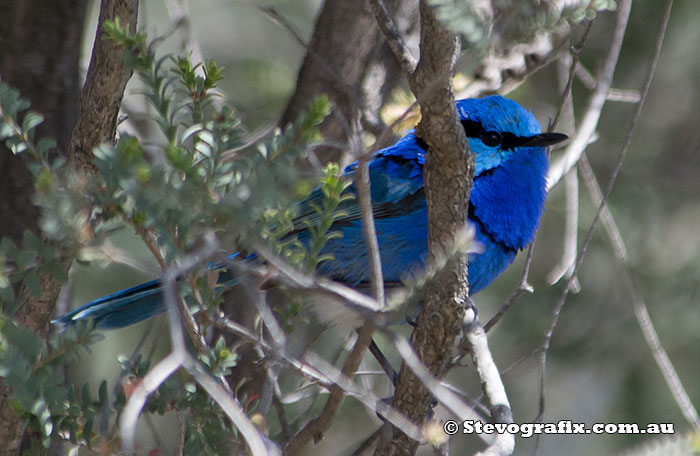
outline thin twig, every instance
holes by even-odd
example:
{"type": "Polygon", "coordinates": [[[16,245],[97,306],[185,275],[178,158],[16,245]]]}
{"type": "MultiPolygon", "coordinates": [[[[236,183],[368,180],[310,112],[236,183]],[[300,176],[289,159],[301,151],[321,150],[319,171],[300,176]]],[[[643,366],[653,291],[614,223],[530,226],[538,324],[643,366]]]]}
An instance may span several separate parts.
{"type": "Polygon", "coordinates": [[[520,283],[518,287],[509,297],[506,301],[484,326],[484,331],[488,332],[499,322],[502,317],[525,292],[531,293],[535,291],[528,282],[528,277],[533,255],[535,241],[533,240],[528,249],[522,274],[520,283]]]}
{"type": "Polygon", "coordinates": [[[290,428],[288,419],[282,403],[278,395],[275,393],[273,397],[273,407],[275,408],[280,424],[282,437],[284,441],[288,441],[292,436],[291,428],[290,428]]]}
{"type": "MultiPolygon", "coordinates": [[[[531,293],[535,291],[528,282],[529,271],[533,256],[535,240],[529,246],[519,286],[509,297],[499,310],[484,326],[484,330],[488,333],[500,320],[503,316],[521,296],[527,292],[531,293]]],[[[584,46],[592,26],[593,21],[589,21],[582,36],[576,44],[572,46],[573,57],[569,63],[568,77],[562,92],[561,102],[557,111],[554,119],[550,124],[548,130],[550,132],[554,131],[559,121],[562,112],[567,104],[571,102],[571,91],[573,83],[575,71],[580,53],[584,46]]],[[[565,60],[567,59],[562,58],[563,64],[566,65],[565,60]]],[[[573,126],[569,131],[573,131],[573,126]]]]}
{"type": "MultiPolygon", "coordinates": [[[[608,206],[605,205],[601,213],[601,222],[613,247],[614,255],[622,267],[624,279],[632,298],[631,303],[637,320],[645,340],[656,363],[669,388],[674,399],[686,419],[695,430],[700,430],[700,418],[674,367],[661,343],[647,309],[647,305],[633,277],[625,244],[615,221],[608,206]]],[[[583,179],[595,205],[601,205],[603,197],[602,193],[585,154],[578,163],[583,179]]]]}
{"type": "MultiPolygon", "coordinates": [[[[486,334],[478,321],[473,321],[466,329],[466,334],[463,340],[466,349],[470,352],[482,385],[483,391],[487,399],[491,413],[491,422],[496,423],[504,423],[508,424],[513,422],[512,412],[500,374],[489,349],[486,334]]],[[[487,449],[477,454],[490,456],[503,455],[511,455],[515,447],[515,434],[507,433],[498,433],[487,449]]]]}
{"type": "MultiPolygon", "coordinates": [[[[578,236],[579,194],[578,178],[576,171],[572,169],[565,177],[566,208],[564,234],[564,244],[561,259],[549,274],[547,279],[550,285],[556,283],[564,277],[568,279],[571,275],[577,254],[578,236]]],[[[560,84],[564,85],[564,100],[560,112],[563,116],[563,129],[566,133],[575,131],[575,122],[573,100],[571,92],[571,83],[577,62],[579,53],[575,53],[573,57],[564,56],[561,60],[558,69],[560,84]]],[[[573,291],[578,292],[580,288],[578,280],[574,280],[573,291]]]]}
{"type": "Polygon", "coordinates": [[[384,372],[390,380],[393,385],[395,385],[398,375],[388,360],[378,347],[376,343],[372,340],[369,347],[370,351],[382,368],[384,372]]]}
{"type": "MultiPolygon", "coordinates": [[[[406,364],[433,396],[445,407],[461,420],[478,420],[482,418],[454,392],[445,386],[434,376],[431,373],[420,359],[406,337],[394,334],[392,338],[397,351],[406,364]]],[[[493,436],[489,434],[477,434],[486,444],[493,444],[493,436]]]]}
{"type": "MultiPolygon", "coordinates": [[[[567,148],[564,157],[550,169],[548,180],[548,190],[558,183],[561,179],[576,163],[583,153],[596,129],[607,94],[611,84],[627,26],[631,7],[631,0],[623,0],[618,6],[618,11],[615,27],[607,55],[595,89],[589,101],[589,105],[577,132],[567,148]]],[[[596,216],[578,256],[576,264],[552,313],[551,321],[540,348],[540,395],[538,413],[535,421],[542,421],[545,411],[545,388],[547,355],[553,333],[578,269],[584,257],[585,252],[598,216],[596,216]]],[[[535,443],[535,453],[539,452],[540,435],[536,435],[535,443]]],[[[618,159],[618,165],[622,164],[618,159]]]]}
{"type": "Polygon", "coordinates": [[[182,328],[182,316],[178,307],[178,299],[175,291],[177,278],[189,270],[198,266],[201,261],[214,255],[218,250],[218,244],[212,232],[205,235],[205,244],[199,251],[185,257],[179,265],[166,268],[162,281],[163,287],[163,299],[167,307],[172,351],[149,371],[139,383],[126,404],[119,420],[122,441],[126,452],[132,452],[134,448],[134,439],[137,421],[146,400],[162,383],[180,367],[184,367],[219,405],[244,438],[252,454],[261,455],[278,454],[277,447],[267,442],[265,438],[250,421],[243,410],[227,389],[204,370],[200,363],[188,353],[182,328]]]}
{"type": "MultiPolygon", "coordinates": [[[[636,103],[640,101],[641,97],[639,92],[634,90],[619,89],[615,88],[609,88],[606,98],[609,101],[632,103],[636,103]]],[[[579,64],[576,69],[576,75],[585,87],[591,90],[595,88],[596,81],[592,74],[582,65],[579,64]]]]}
{"type": "Polygon", "coordinates": [[[176,415],[178,423],[178,443],[176,455],[180,456],[184,456],[184,450],[186,438],[186,421],[184,412],[180,410],[176,410],[176,415]]]}
{"type": "MultiPolygon", "coordinates": [[[[593,21],[589,21],[581,38],[572,48],[570,54],[562,56],[559,63],[559,73],[560,81],[562,78],[562,67],[568,66],[568,77],[562,91],[561,101],[555,117],[547,131],[554,131],[558,124],[561,114],[566,111],[567,116],[569,115],[567,104],[572,105],[572,90],[575,73],[579,65],[580,54],[590,33],[592,27],[593,21]]],[[[569,131],[573,132],[575,126],[572,124],[569,131]]],[[[573,118],[573,113],[570,117],[573,118]]]]}
{"type": "Polygon", "coordinates": [[[550,168],[548,179],[548,190],[555,186],[576,163],[587,146],[597,127],[603,107],[606,101],[607,93],[612,84],[613,78],[628,22],[631,5],[631,0],[624,0],[619,3],[615,27],[607,56],[603,64],[602,70],[597,80],[596,88],[591,95],[588,108],[585,113],[575,135],[571,140],[563,157],[550,168]]]}
{"type": "Polygon", "coordinates": [[[312,366],[296,359],[288,355],[284,349],[275,348],[252,333],[246,328],[236,323],[223,317],[219,317],[212,321],[213,325],[220,329],[228,331],[241,337],[263,349],[266,354],[276,352],[279,359],[295,370],[301,375],[313,382],[322,386],[327,387],[333,384],[333,380],[327,377],[312,366]]]}
{"type": "Polygon", "coordinates": [[[407,74],[413,74],[417,65],[417,61],[408,48],[401,36],[389,13],[383,0],[370,0],[370,5],[373,11],[378,24],[389,46],[404,72],[407,74]]]}
{"type": "MultiPolygon", "coordinates": [[[[632,135],[639,119],[651,85],[661,51],[671,11],[673,0],[668,0],[660,29],[656,39],[654,51],[643,85],[640,102],[637,106],[625,139],[609,181],[592,223],[588,230],[581,248],[571,277],[568,281],[554,310],[552,320],[541,347],[541,391],[539,417],[544,415],[544,385],[546,369],[546,361],[549,345],[561,311],[566,301],[567,296],[577,272],[582,262],[606,202],[613,188],[631,143],[632,135]]],[[[627,0],[622,2],[619,8],[618,19],[616,30],[623,27],[629,15],[629,10],[631,1],[627,0]]],[[[660,345],[656,336],[652,344],[652,353],[656,352],[660,345]]],[[[671,386],[672,393],[677,393],[683,389],[678,389],[679,383],[671,386]]],[[[668,370],[670,363],[664,363],[662,369],[664,373],[673,372],[668,370]]],[[[650,323],[649,314],[640,316],[640,320],[650,323]]],[[[697,412],[694,417],[690,416],[689,422],[697,423],[697,412]]],[[[689,401],[683,400],[678,404],[682,404],[682,411],[689,401]]],[[[643,332],[651,329],[642,327],[643,332]]],[[[639,306],[645,311],[641,312],[646,314],[646,308],[639,306]]],[[[650,330],[649,334],[657,335],[650,330]]],[[[677,376],[673,381],[678,381],[677,376]]],[[[616,31],[615,35],[619,35],[616,31]]]]}
{"type": "Polygon", "coordinates": [[[371,194],[369,166],[369,159],[368,155],[362,152],[361,139],[358,134],[354,134],[351,142],[355,144],[356,156],[359,156],[358,166],[359,170],[355,178],[355,184],[361,209],[363,231],[372,280],[371,279],[372,294],[378,304],[382,307],[384,306],[384,285],[382,265],[373,213],[371,194]]]}
{"type": "MultiPolygon", "coordinates": [[[[298,454],[312,439],[316,442],[320,440],[332,423],[344,396],[345,391],[341,386],[334,384],[330,389],[330,394],[322,411],[316,418],[312,420],[293,437],[286,446],[284,450],[285,456],[290,456],[298,454]]],[[[372,334],[374,331],[374,325],[370,322],[366,322],[358,332],[358,336],[354,347],[343,366],[341,374],[346,377],[351,376],[357,369],[371,339],[372,334]]]]}
{"type": "Polygon", "coordinates": [[[381,426],[376,430],[357,447],[350,456],[363,456],[368,453],[371,449],[377,442],[381,436],[383,430],[383,426],[381,426]]]}

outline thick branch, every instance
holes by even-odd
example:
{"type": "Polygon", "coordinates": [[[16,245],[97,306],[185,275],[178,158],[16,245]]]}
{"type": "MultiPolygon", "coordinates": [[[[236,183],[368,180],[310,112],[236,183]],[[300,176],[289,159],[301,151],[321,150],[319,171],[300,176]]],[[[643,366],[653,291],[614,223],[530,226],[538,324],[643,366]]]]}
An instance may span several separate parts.
{"type": "MultiPolygon", "coordinates": [[[[467,152],[467,143],[458,121],[452,84],[452,78],[455,56],[458,50],[456,38],[445,29],[435,16],[425,0],[420,2],[421,29],[420,62],[410,80],[411,87],[421,107],[422,119],[416,131],[430,147],[424,170],[425,189],[428,209],[429,228],[428,241],[431,260],[443,256],[458,231],[464,229],[474,168],[473,160],[467,152]]],[[[423,363],[434,377],[440,378],[450,350],[460,333],[468,292],[466,258],[460,258],[441,270],[429,286],[426,300],[417,319],[411,342],[423,363]]],[[[421,423],[428,413],[432,399],[428,389],[404,362],[394,394],[394,406],[415,423],[421,423]]],[[[419,442],[409,438],[398,429],[393,429],[391,441],[382,440],[376,454],[414,454],[419,442]]]]}
{"type": "MultiPolygon", "coordinates": [[[[119,17],[121,23],[135,28],[138,0],[106,0],[102,2],[97,34],[86,82],[80,97],[78,119],[72,133],[68,154],[69,159],[73,165],[82,170],[91,171],[90,159],[92,148],[104,142],[113,141],[116,129],[116,121],[125,85],[129,75],[121,58],[122,50],[113,43],[107,42],[101,27],[105,20],[119,17]]],[[[43,337],[47,334],[50,319],[62,285],[54,276],[40,275],[41,296],[37,297],[28,292],[25,286],[18,296],[22,303],[14,316],[16,322],[43,337]]],[[[9,393],[3,386],[0,391],[0,441],[7,443],[0,450],[0,454],[7,455],[16,454],[19,450],[22,431],[22,424],[10,409],[7,400],[9,393]]],[[[73,259],[65,257],[63,266],[68,267],[73,259]]],[[[61,40],[58,36],[53,40],[61,40]]]]}
{"type": "MultiPolygon", "coordinates": [[[[368,57],[375,47],[379,32],[374,16],[367,1],[358,2],[326,1],[323,6],[314,28],[314,34],[308,47],[306,56],[299,71],[296,90],[280,120],[280,126],[295,121],[306,108],[312,98],[324,93],[328,94],[338,111],[333,115],[329,116],[320,127],[326,141],[344,143],[347,139],[348,125],[354,125],[360,111],[360,100],[358,88],[363,79],[368,57]]],[[[339,150],[321,151],[323,160],[329,159],[337,160],[339,150]]]]}
{"type": "Polygon", "coordinates": [[[125,87],[131,73],[123,59],[123,47],[106,36],[103,27],[106,20],[118,20],[121,25],[128,25],[130,32],[135,33],[139,0],[103,0],[101,6],[92,54],[85,84],[82,91],[79,104],[78,118],[72,132],[68,157],[72,164],[78,169],[86,171],[93,171],[91,150],[102,143],[113,142],[116,133],[117,119],[125,87]]]}

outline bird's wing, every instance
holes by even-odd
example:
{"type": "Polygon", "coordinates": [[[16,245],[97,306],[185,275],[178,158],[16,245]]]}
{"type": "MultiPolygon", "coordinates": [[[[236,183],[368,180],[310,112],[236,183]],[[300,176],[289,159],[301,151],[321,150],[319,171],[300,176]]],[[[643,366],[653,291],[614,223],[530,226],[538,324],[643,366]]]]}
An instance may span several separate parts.
{"type": "MultiPolygon", "coordinates": [[[[376,219],[402,215],[413,206],[413,202],[422,195],[423,185],[422,173],[421,169],[424,162],[424,151],[418,144],[413,134],[409,133],[393,146],[379,151],[369,165],[373,215],[376,219]]],[[[294,232],[304,231],[305,227],[305,220],[313,224],[318,221],[319,216],[313,208],[314,204],[320,206],[324,197],[321,190],[317,187],[304,202],[299,203],[297,215],[294,221],[294,232]]],[[[357,196],[357,190],[354,183],[349,186],[347,192],[355,197],[340,204],[337,211],[345,212],[343,216],[336,218],[335,224],[342,224],[361,219],[361,209],[357,196]]],[[[357,170],[356,162],[346,168],[344,177],[351,180],[357,170]]]]}

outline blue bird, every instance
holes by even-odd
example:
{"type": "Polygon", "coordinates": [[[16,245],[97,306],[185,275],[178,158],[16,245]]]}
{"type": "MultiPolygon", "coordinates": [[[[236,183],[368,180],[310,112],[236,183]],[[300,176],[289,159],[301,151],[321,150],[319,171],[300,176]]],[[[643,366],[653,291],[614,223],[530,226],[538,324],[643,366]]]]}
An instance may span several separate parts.
{"type": "MultiPolygon", "coordinates": [[[[532,241],[544,209],[548,163],[545,147],[567,139],[566,135],[555,133],[541,133],[540,125],[532,114],[514,101],[496,95],[477,99],[465,99],[457,101],[456,107],[476,165],[467,219],[475,229],[477,241],[484,246],[482,253],[469,253],[468,260],[470,291],[472,295],[485,288],[512,263],[517,253],[532,241]]],[[[386,282],[399,282],[410,272],[420,270],[427,256],[428,223],[422,172],[428,145],[411,130],[393,146],[378,151],[369,166],[373,209],[384,277],[386,282]]],[[[164,311],[160,281],[155,280],[95,300],[57,318],[54,323],[68,323],[85,319],[93,319],[97,328],[110,329],[131,325],[164,311]]],[[[329,241],[323,251],[334,255],[334,259],[320,263],[318,269],[322,275],[356,286],[371,280],[359,206],[356,199],[343,208],[347,214],[335,222],[332,229],[340,231],[343,236],[329,241]]],[[[309,204],[322,198],[321,190],[316,189],[300,204],[294,232],[303,243],[311,238],[302,221],[305,217],[314,217],[309,204]]],[[[227,285],[235,283],[228,274],[221,274],[219,281],[225,280],[227,285]]],[[[346,167],[346,175],[351,178],[357,164],[346,167]]],[[[354,183],[347,191],[356,193],[354,183]]]]}

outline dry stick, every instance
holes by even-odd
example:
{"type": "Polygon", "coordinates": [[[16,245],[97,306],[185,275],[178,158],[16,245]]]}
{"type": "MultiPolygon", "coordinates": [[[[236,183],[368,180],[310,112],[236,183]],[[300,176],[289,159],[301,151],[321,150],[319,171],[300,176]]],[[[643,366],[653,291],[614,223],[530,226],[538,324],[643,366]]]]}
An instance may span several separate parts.
{"type": "MultiPolygon", "coordinates": [[[[494,362],[489,349],[486,334],[479,323],[476,321],[469,325],[464,342],[470,353],[482,383],[482,388],[488,401],[492,422],[509,424],[513,422],[513,417],[508,398],[497,367],[494,362]]],[[[515,447],[515,434],[505,433],[496,433],[496,438],[488,447],[477,454],[486,456],[511,455],[515,447]]]]}
{"type": "MultiPolygon", "coordinates": [[[[544,415],[544,382],[546,371],[546,359],[549,345],[561,311],[566,301],[566,297],[584,257],[596,226],[617,178],[625,159],[627,151],[631,142],[632,134],[640,117],[659,59],[672,7],[673,0],[668,0],[660,29],[655,44],[654,53],[647,72],[641,93],[641,99],[636,109],[624,143],[620,152],[607,187],[581,248],[571,277],[568,281],[554,310],[551,323],[542,345],[541,360],[540,397],[540,407],[538,419],[544,415]]],[[[625,24],[632,1],[625,1],[620,4],[615,36],[619,36],[618,30],[622,28],[621,21],[623,14],[625,24]]],[[[672,388],[672,393],[678,389],[675,384],[672,388]]],[[[662,372],[669,372],[665,365],[662,372]]],[[[696,418],[689,421],[698,422],[696,418]]],[[[647,314],[646,322],[650,322],[647,314]]],[[[690,402],[683,401],[686,405],[690,402]]],[[[622,40],[620,35],[620,45],[622,40]]]]}
{"type": "MultiPolygon", "coordinates": [[[[574,81],[576,71],[580,64],[580,54],[584,47],[590,33],[594,21],[592,20],[587,23],[585,31],[580,39],[572,48],[568,58],[563,56],[561,61],[570,60],[569,65],[568,78],[562,92],[561,101],[557,111],[556,115],[549,128],[548,131],[554,131],[558,124],[561,114],[564,110],[567,103],[571,103],[573,81],[574,81]]],[[[571,130],[572,132],[576,126],[572,126],[571,130]]]]}
{"type": "Polygon", "coordinates": [[[261,456],[279,453],[278,449],[267,441],[248,418],[240,405],[219,382],[214,379],[189,353],[186,348],[177,296],[175,291],[177,278],[186,271],[195,267],[205,258],[213,256],[219,249],[213,234],[208,234],[203,248],[195,254],[185,257],[179,266],[165,269],[162,281],[164,301],[167,307],[172,351],[149,371],[139,383],[127,402],[119,421],[121,436],[126,453],[133,452],[136,426],[140,413],[148,397],[171,375],[183,366],[219,405],[244,438],[252,454],[261,456]]]}
{"type": "MultiPolygon", "coordinates": [[[[484,329],[487,333],[498,323],[503,316],[522,295],[526,292],[532,293],[534,290],[528,282],[529,270],[531,265],[536,237],[529,246],[519,286],[509,297],[494,316],[484,325],[484,329]]],[[[578,63],[580,53],[586,42],[593,23],[593,21],[589,21],[587,25],[584,33],[580,39],[572,48],[573,57],[570,62],[569,75],[568,79],[562,93],[562,100],[554,119],[547,131],[554,131],[559,121],[560,115],[566,104],[571,98],[571,90],[575,73],[578,63]]]]}
{"type": "Polygon", "coordinates": [[[358,164],[359,172],[355,179],[361,210],[365,243],[367,247],[370,266],[372,294],[378,304],[382,307],[384,306],[384,285],[382,266],[375,225],[372,206],[370,180],[369,165],[369,160],[370,156],[362,151],[361,139],[356,129],[352,141],[355,151],[355,155],[359,157],[359,162],[358,164]]]}
{"type": "MultiPolygon", "coordinates": [[[[630,103],[635,103],[639,102],[641,98],[638,91],[633,90],[610,88],[606,97],[606,100],[630,103]]],[[[576,70],[576,75],[583,85],[590,90],[594,89],[596,84],[595,79],[591,73],[583,65],[579,65],[576,70]]]]}
{"type": "MultiPolygon", "coordinates": [[[[176,414],[178,422],[178,439],[177,456],[184,456],[184,450],[186,439],[186,422],[184,412],[180,410],[176,410],[176,414]]],[[[159,445],[160,449],[164,446],[159,445]]]]}
{"type": "MultiPolygon", "coordinates": [[[[363,153],[361,139],[358,133],[360,125],[356,125],[355,131],[351,138],[355,155],[359,157],[358,167],[359,171],[355,182],[361,207],[362,214],[363,233],[370,263],[372,293],[376,301],[381,307],[385,307],[385,295],[382,265],[372,207],[369,165],[370,154],[363,153]]],[[[371,337],[371,330],[368,345],[371,352],[390,377],[393,384],[396,380],[396,374],[372,338],[371,337]]],[[[374,326],[373,321],[367,320],[360,331],[364,331],[365,326],[374,326]]]]}
{"type": "MultiPolygon", "coordinates": [[[[632,299],[632,304],[635,315],[645,340],[658,367],[667,384],[674,399],[687,421],[696,431],[700,431],[700,418],[675,369],[669,357],[661,343],[647,309],[647,305],[635,281],[631,271],[626,247],[615,221],[608,206],[604,205],[601,214],[601,221],[611,243],[616,258],[622,267],[624,279],[632,299]]],[[[585,154],[581,158],[579,165],[583,179],[595,204],[599,205],[603,204],[603,195],[585,154]]]]}
{"type": "Polygon", "coordinates": [[[348,378],[341,373],[337,368],[316,355],[312,354],[306,354],[304,362],[314,366],[318,370],[333,383],[343,388],[347,394],[351,395],[362,403],[371,410],[382,415],[388,421],[401,429],[413,439],[419,439],[421,435],[419,428],[371,392],[363,392],[348,378]]]}
{"type": "Polygon", "coordinates": [[[528,249],[522,274],[520,283],[518,287],[509,297],[506,301],[484,326],[484,331],[489,332],[500,320],[503,316],[522,295],[526,292],[532,293],[534,290],[528,282],[528,277],[533,255],[535,241],[533,240],[528,249]]]}
{"type": "MultiPolygon", "coordinates": [[[[565,211],[565,218],[563,250],[560,261],[547,276],[547,280],[550,285],[557,283],[564,277],[568,279],[571,275],[573,271],[573,266],[576,260],[578,240],[579,193],[579,187],[578,176],[574,168],[564,176],[566,208],[565,211]]],[[[577,279],[574,279],[572,286],[572,291],[576,293],[581,289],[577,279]]]]}
{"type": "MultiPolygon", "coordinates": [[[[218,317],[213,322],[215,326],[231,331],[258,345],[266,351],[276,350],[280,358],[307,378],[329,389],[333,386],[338,386],[372,410],[382,414],[385,419],[402,430],[413,439],[420,439],[419,428],[389,406],[380,403],[380,399],[369,393],[362,393],[347,376],[326,361],[313,354],[305,354],[305,360],[299,361],[286,354],[284,347],[269,345],[244,327],[222,317],[218,317]]],[[[254,249],[263,259],[277,270],[246,263],[242,261],[228,258],[217,259],[240,271],[252,274],[267,280],[278,281],[286,287],[309,290],[319,293],[323,291],[348,302],[357,312],[366,312],[368,316],[375,315],[371,312],[378,307],[373,299],[352,289],[325,279],[304,274],[293,269],[264,246],[253,244],[254,249]]],[[[267,323],[273,339],[279,340],[281,331],[271,312],[263,306],[261,313],[263,318],[269,319],[267,323]]]]}
{"type": "Polygon", "coordinates": [[[328,279],[307,274],[297,271],[267,247],[260,243],[252,242],[251,248],[273,268],[254,265],[229,259],[221,260],[245,272],[250,273],[269,280],[279,281],[285,286],[293,290],[296,289],[309,290],[336,297],[347,303],[356,311],[366,317],[372,316],[378,318],[383,310],[373,298],[346,285],[328,279]]]}
{"type": "Polygon", "coordinates": [[[573,168],[588,144],[597,126],[608,91],[611,86],[615,70],[622,45],[631,7],[631,0],[623,0],[619,5],[616,23],[609,50],[598,78],[596,87],[590,98],[589,105],[583,117],[576,134],[572,139],[563,157],[550,168],[548,179],[548,190],[554,186],[573,168]]]}
{"type": "MultiPolygon", "coordinates": [[[[323,410],[319,415],[304,426],[285,447],[284,452],[285,455],[295,455],[300,452],[312,438],[316,443],[322,438],[324,433],[330,426],[339,408],[345,393],[345,389],[337,384],[333,384],[329,389],[330,393],[323,410]]],[[[374,331],[374,325],[368,321],[360,328],[356,342],[341,371],[342,375],[349,378],[357,369],[371,339],[372,334],[374,331]]]]}
{"type": "MultiPolygon", "coordinates": [[[[429,371],[411,345],[406,337],[399,335],[387,333],[392,339],[397,350],[402,359],[427,388],[433,397],[437,399],[440,403],[461,420],[481,420],[482,418],[473,408],[465,403],[459,395],[445,386],[429,371]]],[[[489,368],[487,372],[481,372],[477,366],[481,380],[485,384],[494,382],[501,385],[493,387],[484,385],[489,392],[498,390],[502,391],[503,395],[489,396],[489,400],[494,399],[493,404],[503,404],[509,407],[507,397],[504,402],[505,391],[500,380],[492,377],[493,370],[489,368]]],[[[471,340],[467,344],[468,350],[474,348],[479,352],[477,356],[481,366],[495,366],[486,342],[482,340],[478,340],[478,350],[471,340]],[[485,343],[486,352],[482,351],[485,343]]],[[[488,434],[477,434],[486,444],[492,444],[494,439],[488,434]]],[[[468,328],[470,332],[476,333],[480,327],[477,322],[476,326],[468,328]]],[[[471,335],[467,334],[465,339],[469,339],[471,335]]],[[[494,419],[499,418],[494,415],[494,419]]]]}
{"type": "MultiPolygon", "coordinates": [[[[568,173],[578,160],[587,146],[596,129],[607,94],[612,82],[614,73],[622,46],[631,8],[631,0],[624,0],[619,4],[615,27],[608,52],[605,60],[594,91],[590,98],[589,105],[577,132],[567,148],[565,155],[559,162],[550,168],[548,179],[548,190],[558,183],[564,175],[568,173]]],[[[545,405],[545,393],[544,389],[546,374],[546,359],[552,335],[562,309],[565,303],[568,292],[573,283],[578,267],[584,255],[580,254],[577,260],[577,264],[568,280],[561,297],[553,311],[551,322],[540,348],[540,394],[538,414],[535,421],[540,421],[544,415],[545,405]]],[[[539,452],[540,434],[536,437],[535,452],[539,452]]],[[[585,240],[584,249],[588,246],[585,240]]]]}
{"type": "Polygon", "coordinates": [[[381,427],[376,430],[367,438],[360,444],[356,450],[354,450],[351,456],[363,456],[368,453],[371,448],[375,445],[381,436],[384,427],[381,427]]]}
{"type": "Polygon", "coordinates": [[[383,0],[370,0],[370,5],[373,11],[378,24],[389,46],[404,72],[410,74],[414,72],[417,65],[417,61],[408,48],[403,40],[388,11],[383,0]]]}
{"type": "MultiPolygon", "coordinates": [[[[572,170],[565,177],[566,212],[565,216],[564,243],[562,255],[560,261],[549,274],[547,279],[550,285],[556,283],[564,277],[568,279],[571,275],[577,254],[578,236],[579,192],[578,177],[576,171],[572,170]]],[[[575,53],[575,57],[564,56],[560,62],[558,69],[558,75],[565,94],[565,99],[559,114],[563,114],[565,132],[571,132],[575,131],[575,117],[570,84],[573,78],[575,65],[579,54],[575,53]]],[[[573,284],[575,292],[579,291],[580,286],[576,278],[573,284]]]]}
{"type": "Polygon", "coordinates": [[[211,322],[214,326],[220,329],[228,331],[254,344],[263,350],[267,354],[276,352],[280,360],[312,382],[322,386],[328,387],[335,382],[323,374],[312,366],[296,359],[288,355],[284,348],[274,347],[261,339],[246,328],[234,322],[223,317],[219,317],[211,322]]]}

